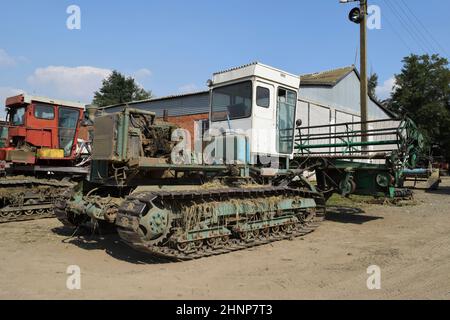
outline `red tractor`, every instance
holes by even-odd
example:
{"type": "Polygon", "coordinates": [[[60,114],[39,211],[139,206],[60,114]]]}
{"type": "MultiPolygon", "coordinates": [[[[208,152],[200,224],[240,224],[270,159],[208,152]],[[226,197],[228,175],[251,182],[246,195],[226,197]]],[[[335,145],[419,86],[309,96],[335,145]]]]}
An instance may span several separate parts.
{"type": "Polygon", "coordinates": [[[83,124],[85,120],[84,104],[25,95],[19,95],[6,99],[6,121],[0,128],[0,166],[3,176],[0,180],[0,223],[19,220],[26,220],[49,216],[53,215],[53,203],[66,189],[74,187],[74,179],[83,177],[87,174],[90,151],[87,141],[87,127],[83,124]]]}

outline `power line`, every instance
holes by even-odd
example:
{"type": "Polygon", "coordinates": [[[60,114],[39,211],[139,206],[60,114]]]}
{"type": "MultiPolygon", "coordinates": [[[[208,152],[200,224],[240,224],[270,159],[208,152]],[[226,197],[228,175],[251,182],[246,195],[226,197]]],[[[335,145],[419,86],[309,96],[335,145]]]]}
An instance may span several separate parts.
{"type": "Polygon", "coordinates": [[[405,17],[406,17],[410,24],[416,31],[416,35],[422,39],[424,44],[428,47],[434,52],[438,52],[440,50],[436,50],[435,46],[428,38],[419,27],[417,23],[412,19],[410,14],[408,14],[408,13],[400,3],[396,2],[392,2],[393,7],[398,6],[399,11],[401,11],[405,17]]]}
{"type": "Polygon", "coordinates": [[[411,53],[414,52],[405,40],[400,34],[394,25],[387,17],[385,14],[383,17],[391,27],[394,33],[399,39],[403,44],[411,53]]]}
{"type": "Polygon", "coordinates": [[[404,29],[409,35],[413,41],[414,42],[420,47],[423,52],[428,53],[429,53],[422,44],[420,38],[417,37],[414,32],[411,31],[408,25],[404,19],[399,13],[396,8],[392,6],[389,0],[384,0],[384,1],[390,9],[394,16],[396,16],[400,21],[400,23],[404,29]]]}
{"type": "Polygon", "coordinates": [[[429,36],[431,40],[435,42],[435,43],[442,51],[446,56],[450,56],[449,55],[446,50],[441,44],[433,35],[428,29],[417,16],[413,11],[407,4],[404,0],[401,0],[404,5],[407,9],[418,22],[425,31],[429,36]]]}

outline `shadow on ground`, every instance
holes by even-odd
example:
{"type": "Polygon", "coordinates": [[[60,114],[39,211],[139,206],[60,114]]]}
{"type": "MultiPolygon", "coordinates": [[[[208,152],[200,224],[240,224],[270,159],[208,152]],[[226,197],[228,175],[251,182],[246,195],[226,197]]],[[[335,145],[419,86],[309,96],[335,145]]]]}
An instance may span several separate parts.
{"type": "Polygon", "coordinates": [[[123,243],[117,233],[111,232],[99,234],[94,234],[90,231],[86,229],[81,229],[76,230],[68,227],[58,227],[51,230],[57,234],[66,237],[62,242],[76,246],[84,250],[99,250],[104,251],[113,258],[135,264],[160,264],[171,263],[171,261],[144,253],[136,250],[123,243]]]}
{"type": "MultiPolygon", "coordinates": [[[[53,233],[66,238],[61,242],[76,246],[84,250],[99,250],[104,251],[113,258],[135,264],[162,264],[171,263],[172,261],[140,252],[126,245],[114,231],[110,230],[107,232],[93,233],[89,230],[84,228],[75,229],[68,227],[57,227],[52,229],[53,233]]],[[[359,208],[355,208],[342,206],[330,206],[327,210],[326,220],[342,223],[357,224],[363,224],[374,220],[383,219],[382,217],[372,216],[365,215],[365,211],[359,208]]]]}
{"type": "Polygon", "coordinates": [[[436,190],[426,190],[425,192],[429,194],[444,195],[450,195],[450,187],[440,187],[436,190]]]}
{"type": "Polygon", "coordinates": [[[360,208],[349,207],[341,206],[331,206],[327,208],[326,220],[341,223],[356,224],[360,225],[375,220],[384,219],[383,217],[373,216],[369,216],[365,214],[365,211],[360,208]]]}

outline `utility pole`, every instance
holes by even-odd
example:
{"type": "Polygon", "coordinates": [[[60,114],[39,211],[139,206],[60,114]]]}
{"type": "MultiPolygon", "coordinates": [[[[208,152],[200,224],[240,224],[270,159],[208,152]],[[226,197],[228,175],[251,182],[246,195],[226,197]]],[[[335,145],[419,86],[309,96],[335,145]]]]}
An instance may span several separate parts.
{"type": "Polygon", "coordinates": [[[368,120],[368,88],[367,65],[367,24],[368,4],[368,0],[340,0],[340,3],[347,3],[359,1],[360,3],[359,8],[355,8],[351,10],[349,17],[350,21],[360,25],[360,77],[361,75],[360,84],[360,111],[362,126],[361,124],[362,136],[362,142],[367,142],[368,140],[367,134],[368,126],[367,122],[368,120]]]}
{"type": "Polygon", "coordinates": [[[368,119],[368,86],[367,63],[367,12],[368,7],[367,0],[360,0],[361,19],[360,28],[360,60],[361,84],[360,88],[361,110],[360,109],[362,125],[361,130],[363,131],[362,136],[362,141],[367,142],[368,138],[366,134],[368,127],[367,123],[368,119]]]}

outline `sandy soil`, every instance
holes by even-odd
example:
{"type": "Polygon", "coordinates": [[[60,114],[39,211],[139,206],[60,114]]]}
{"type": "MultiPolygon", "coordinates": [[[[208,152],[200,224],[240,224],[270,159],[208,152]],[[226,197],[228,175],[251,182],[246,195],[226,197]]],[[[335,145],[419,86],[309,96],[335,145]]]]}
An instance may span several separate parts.
{"type": "Polygon", "coordinates": [[[175,263],[165,263],[134,252],[120,242],[116,236],[108,236],[104,239],[93,238],[89,240],[70,238],[71,230],[66,229],[55,219],[0,225],[0,298],[41,299],[212,299],[417,299],[450,299],[450,179],[445,179],[439,192],[431,193],[416,191],[416,205],[403,207],[372,205],[365,205],[359,210],[344,208],[329,213],[327,220],[315,233],[292,241],[285,241],[248,250],[191,262],[175,263]],[[82,289],[73,291],[66,289],[66,268],[70,265],[79,265],[82,273],[82,289]],[[371,265],[379,265],[382,273],[382,290],[368,290],[366,284],[368,276],[366,270],[371,265]]]}

